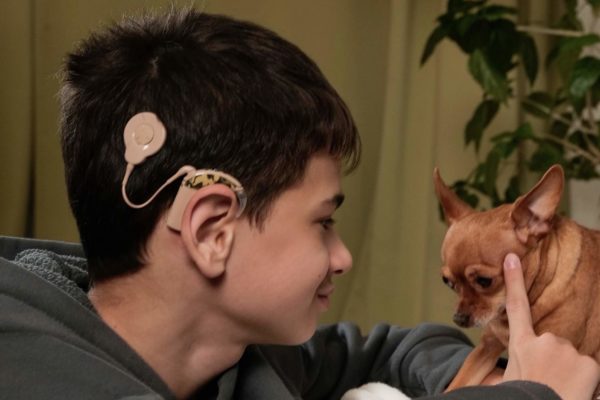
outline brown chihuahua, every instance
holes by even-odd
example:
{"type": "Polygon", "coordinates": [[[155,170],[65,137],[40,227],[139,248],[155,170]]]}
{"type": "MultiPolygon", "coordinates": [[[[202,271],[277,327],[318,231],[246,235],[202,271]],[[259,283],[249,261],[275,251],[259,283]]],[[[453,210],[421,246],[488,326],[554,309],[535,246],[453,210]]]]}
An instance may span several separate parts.
{"type": "Polygon", "coordinates": [[[436,167],[434,174],[434,183],[437,196],[443,208],[448,229],[442,245],[442,280],[459,295],[459,300],[453,320],[461,327],[484,327],[481,341],[468,356],[459,372],[447,390],[478,384],[495,368],[498,359],[507,346],[509,337],[508,321],[505,309],[505,291],[503,275],[503,260],[507,253],[517,253],[522,263],[525,283],[531,307],[532,320],[536,333],[551,332],[571,341],[581,354],[590,355],[600,362],[600,231],[591,230],[556,214],[564,184],[564,175],[561,166],[555,165],[549,169],[537,184],[526,194],[520,197],[512,204],[506,204],[484,212],[477,212],[462,201],[444,184],[436,167]]]}

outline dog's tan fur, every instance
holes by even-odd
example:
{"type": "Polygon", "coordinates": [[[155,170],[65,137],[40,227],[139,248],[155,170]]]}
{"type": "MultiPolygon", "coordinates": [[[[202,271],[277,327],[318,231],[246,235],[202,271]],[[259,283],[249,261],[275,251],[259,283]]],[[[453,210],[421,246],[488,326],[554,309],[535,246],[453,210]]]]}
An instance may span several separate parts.
{"type": "Polygon", "coordinates": [[[531,307],[532,320],[536,333],[551,332],[571,341],[581,354],[590,355],[600,362],[600,231],[591,230],[556,214],[564,184],[564,176],[561,166],[552,166],[533,189],[513,203],[482,212],[475,211],[459,199],[442,181],[437,170],[434,173],[434,185],[449,227],[442,245],[442,277],[460,296],[454,320],[463,327],[478,325],[484,328],[481,340],[469,356],[448,389],[479,384],[494,368],[498,359],[507,346],[509,336],[505,305],[505,292],[502,267],[504,257],[510,252],[517,254],[522,262],[525,282],[531,307]]]}

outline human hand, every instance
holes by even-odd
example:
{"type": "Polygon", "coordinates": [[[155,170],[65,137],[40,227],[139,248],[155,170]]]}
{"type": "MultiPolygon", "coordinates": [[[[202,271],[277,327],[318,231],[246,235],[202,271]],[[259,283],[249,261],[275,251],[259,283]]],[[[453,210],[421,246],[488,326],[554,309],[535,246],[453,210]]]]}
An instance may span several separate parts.
{"type": "Polygon", "coordinates": [[[508,364],[502,381],[519,380],[528,380],[544,384],[550,387],[564,400],[572,400],[591,399],[600,378],[600,367],[592,357],[580,355],[570,342],[547,332],[537,337],[533,329],[529,303],[524,283],[520,259],[515,254],[508,254],[504,261],[504,270],[506,290],[506,310],[508,315],[510,336],[508,348],[508,364]]]}
{"type": "Polygon", "coordinates": [[[503,377],[505,372],[505,369],[497,367],[485,377],[481,383],[481,385],[493,385],[504,382],[503,381],[503,377]]]}

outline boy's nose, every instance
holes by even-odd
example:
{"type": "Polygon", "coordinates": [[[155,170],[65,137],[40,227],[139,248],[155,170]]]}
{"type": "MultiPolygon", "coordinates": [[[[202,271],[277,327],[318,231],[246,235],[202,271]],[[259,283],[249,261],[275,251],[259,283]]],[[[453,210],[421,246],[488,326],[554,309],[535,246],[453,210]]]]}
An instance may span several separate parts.
{"type": "Polygon", "coordinates": [[[336,235],[330,254],[330,267],[333,273],[339,275],[343,274],[349,270],[352,266],[352,255],[339,236],[336,235]]]}

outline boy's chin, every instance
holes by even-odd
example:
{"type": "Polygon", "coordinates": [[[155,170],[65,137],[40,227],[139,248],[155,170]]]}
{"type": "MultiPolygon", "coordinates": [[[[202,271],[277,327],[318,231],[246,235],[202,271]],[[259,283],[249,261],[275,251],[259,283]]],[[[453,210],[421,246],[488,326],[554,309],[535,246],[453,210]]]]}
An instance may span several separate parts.
{"type": "Polygon", "coordinates": [[[311,339],[315,333],[317,326],[317,321],[312,322],[298,329],[294,332],[290,332],[282,338],[281,342],[276,344],[285,345],[299,345],[304,343],[311,339]]]}

